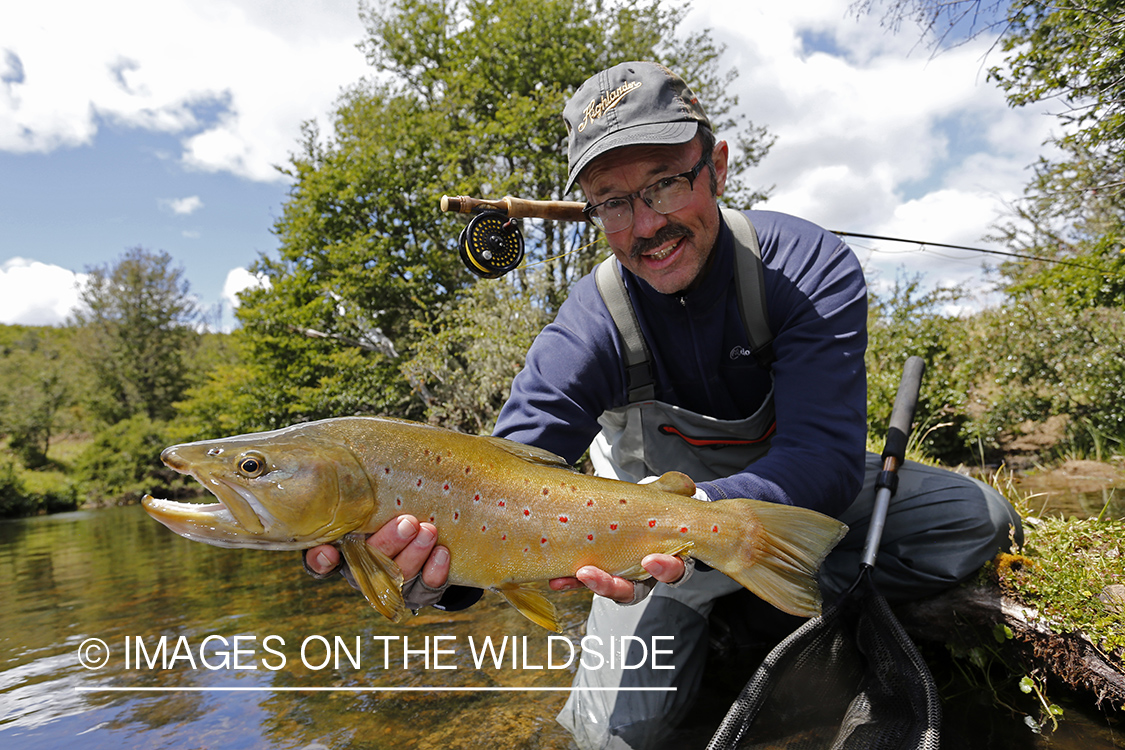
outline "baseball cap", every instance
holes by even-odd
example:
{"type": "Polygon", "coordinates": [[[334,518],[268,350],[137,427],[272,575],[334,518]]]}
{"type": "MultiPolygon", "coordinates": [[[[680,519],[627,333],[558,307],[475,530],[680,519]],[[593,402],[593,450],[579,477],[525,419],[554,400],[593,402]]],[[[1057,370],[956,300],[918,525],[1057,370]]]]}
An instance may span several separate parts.
{"type": "Polygon", "coordinates": [[[583,83],[565,106],[563,115],[569,137],[568,158],[569,174],[565,192],[569,192],[582,170],[595,158],[613,149],[638,144],[669,145],[689,142],[694,138],[700,125],[711,128],[711,123],[695,95],[683,80],[664,66],[651,62],[625,62],[599,72],[583,83]]]}

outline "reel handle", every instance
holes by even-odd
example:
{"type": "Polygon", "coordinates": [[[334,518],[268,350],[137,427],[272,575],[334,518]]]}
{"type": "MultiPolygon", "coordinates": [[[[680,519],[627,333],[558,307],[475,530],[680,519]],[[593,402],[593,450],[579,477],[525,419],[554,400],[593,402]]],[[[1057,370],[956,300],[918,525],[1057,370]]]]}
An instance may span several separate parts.
{"type": "Polygon", "coordinates": [[[470,214],[488,210],[501,212],[510,218],[536,218],[565,221],[586,222],[586,217],[582,211],[585,204],[575,201],[542,201],[517,198],[509,196],[496,200],[479,199],[466,196],[450,196],[446,195],[441,198],[440,205],[441,211],[470,214]]]}

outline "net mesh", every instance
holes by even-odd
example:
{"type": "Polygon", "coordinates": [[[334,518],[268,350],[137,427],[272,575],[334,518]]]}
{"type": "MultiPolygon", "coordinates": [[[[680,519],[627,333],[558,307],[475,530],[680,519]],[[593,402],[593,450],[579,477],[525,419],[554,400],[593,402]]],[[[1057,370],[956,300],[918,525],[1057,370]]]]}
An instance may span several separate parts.
{"type": "Polygon", "coordinates": [[[810,620],[774,648],[743,689],[708,746],[708,750],[861,750],[939,750],[941,714],[936,686],[922,658],[880,594],[871,585],[866,569],[850,592],[821,616],[810,620]]]}

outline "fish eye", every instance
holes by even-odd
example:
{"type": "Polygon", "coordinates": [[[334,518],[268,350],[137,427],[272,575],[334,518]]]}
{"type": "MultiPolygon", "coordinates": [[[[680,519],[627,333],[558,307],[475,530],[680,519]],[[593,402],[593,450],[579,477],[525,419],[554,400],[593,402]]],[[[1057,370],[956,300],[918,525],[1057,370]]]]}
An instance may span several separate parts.
{"type": "Polygon", "coordinates": [[[267,467],[265,457],[256,452],[248,452],[239,457],[237,464],[239,472],[245,476],[250,478],[254,478],[264,473],[267,467]]]}

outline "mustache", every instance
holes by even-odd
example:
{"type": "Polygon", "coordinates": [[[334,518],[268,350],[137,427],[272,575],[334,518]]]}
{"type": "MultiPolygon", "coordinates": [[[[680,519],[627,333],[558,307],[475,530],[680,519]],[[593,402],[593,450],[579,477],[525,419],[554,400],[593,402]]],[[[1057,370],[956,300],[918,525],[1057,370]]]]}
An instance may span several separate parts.
{"type": "Polygon", "coordinates": [[[655,249],[668,242],[682,237],[691,238],[695,235],[687,226],[674,222],[669,222],[659,229],[652,238],[636,238],[630,249],[630,258],[637,259],[646,252],[655,249]]]}

